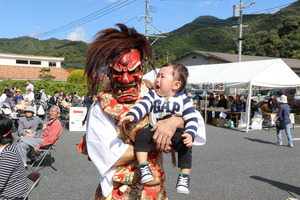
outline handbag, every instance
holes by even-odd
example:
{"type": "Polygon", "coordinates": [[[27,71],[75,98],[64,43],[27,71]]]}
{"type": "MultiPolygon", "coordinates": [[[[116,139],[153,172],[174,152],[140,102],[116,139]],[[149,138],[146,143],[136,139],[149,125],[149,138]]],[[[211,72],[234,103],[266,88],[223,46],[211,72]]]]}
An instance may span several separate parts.
{"type": "Polygon", "coordinates": [[[275,121],[276,127],[276,128],[280,130],[285,129],[286,123],[283,121],[277,120],[275,121]]]}

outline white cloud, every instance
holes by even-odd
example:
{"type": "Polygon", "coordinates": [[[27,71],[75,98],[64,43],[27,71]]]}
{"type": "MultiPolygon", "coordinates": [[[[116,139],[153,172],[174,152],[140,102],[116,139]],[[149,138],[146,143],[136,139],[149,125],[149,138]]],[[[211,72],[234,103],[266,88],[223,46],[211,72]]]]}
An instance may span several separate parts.
{"type": "Polygon", "coordinates": [[[213,0],[205,0],[201,1],[198,5],[198,7],[204,7],[212,4],[213,2],[213,0]]]}
{"type": "Polygon", "coordinates": [[[34,33],[32,33],[31,32],[30,37],[38,39],[38,34],[34,33]]]}
{"type": "Polygon", "coordinates": [[[83,28],[77,28],[76,30],[68,35],[66,39],[74,41],[82,41],[87,42],[88,38],[87,40],[85,33],[85,29],[83,28]]]}

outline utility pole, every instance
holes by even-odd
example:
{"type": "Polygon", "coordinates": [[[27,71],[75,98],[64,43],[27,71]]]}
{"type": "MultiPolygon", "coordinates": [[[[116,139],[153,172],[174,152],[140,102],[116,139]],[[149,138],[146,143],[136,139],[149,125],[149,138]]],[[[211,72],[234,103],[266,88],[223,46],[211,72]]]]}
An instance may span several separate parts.
{"type": "Polygon", "coordinates": [[[234,28],[239,28],[238,48],[238,62],[241,62],[242,53],[242,49],[243,31],[243,26],[245,27],[249,27],[247,25],[243,25],[243,8],[244,9],[250,6],[255,3],[256,3],[255,1],[251,2],[251,3],[244,6],[243,5],[243,0],[240,0],[240,5],[234,5],[234,11],[233,16],[235,17],[239,17],[239,24],[238,26],[234,26],[234,28]]]}
{"type": "Polygon", "coordinates": [[[148,28],[149,20],[149,4],[148,0],[146,0],[145,5],[146,5],[146,9],[145,14],[146,14],[145,17],[145,34],[147,39],[149,39],[149,26],[148,28]]]}

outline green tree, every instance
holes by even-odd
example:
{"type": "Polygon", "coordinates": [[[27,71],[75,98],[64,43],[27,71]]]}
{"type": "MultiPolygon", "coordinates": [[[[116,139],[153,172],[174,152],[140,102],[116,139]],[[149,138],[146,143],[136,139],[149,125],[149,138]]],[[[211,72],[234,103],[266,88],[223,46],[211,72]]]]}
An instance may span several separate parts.
{"type": "Polygon", "coordinates": [[[40,73],[39,78],[45,80],[49,81],[55,79],[56,77],[50,74],[51,70],[50,68],[42,68],[40,71],[41,75],[40,73]]]}
{"type": "Polygon", "coordinates": [[[75,70],[73,71],[68,75],[67,82],[77,84],[86,85],[87,83],[87,78],[84,72],[84,70],[75,70]]]}

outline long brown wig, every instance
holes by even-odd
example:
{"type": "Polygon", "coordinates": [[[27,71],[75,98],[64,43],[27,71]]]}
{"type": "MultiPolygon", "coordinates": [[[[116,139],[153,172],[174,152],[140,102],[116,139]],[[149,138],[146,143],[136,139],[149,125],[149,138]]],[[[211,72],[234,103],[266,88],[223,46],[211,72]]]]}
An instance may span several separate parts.
{"type": "Polygon", "coordinates": [[[133,28],[129,28],[123,24],[116,24],[120,30],[113,28],[106,29],[101,31],[96,34],[95,39],[91,44],[88,50],[85,68],[85,72],[87,75],[89,83],[89,91],[97,91],[98,86],[102,84],[103,80],[103,76],[100,76],[100,74],[105,74],[109,73],[109,64],[117,62],[117,59],[123,57],[121,56],[133,49],[138,49],[141,55],[142,67],[149,65],[154,69],[154,53],[150,43],[145,36],[139,33],[133,28]]]}

